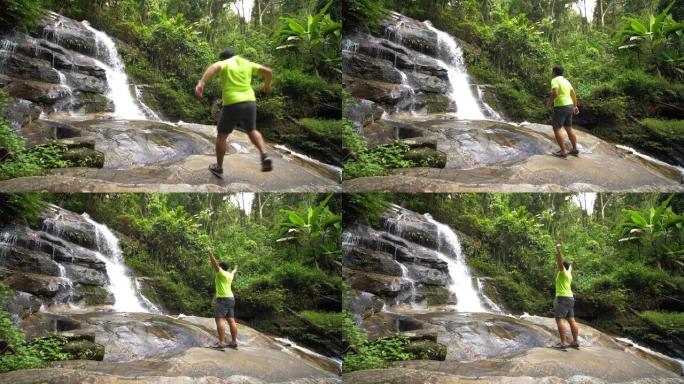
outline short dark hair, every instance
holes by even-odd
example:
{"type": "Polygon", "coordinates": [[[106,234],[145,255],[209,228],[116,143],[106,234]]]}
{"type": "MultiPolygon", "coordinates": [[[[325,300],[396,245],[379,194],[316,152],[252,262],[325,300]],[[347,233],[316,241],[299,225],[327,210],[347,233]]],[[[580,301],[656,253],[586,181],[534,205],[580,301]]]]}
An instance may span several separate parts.
{"type": "Polygon", "coordinates": [[[572,265],[572,262],[564,261],[563,264],[565,269],[568,270],[569,270],[572,265]]]}
{"type": "Polygon", "coordinates": [[[228,271],[229,267],[228,263],[224,261],[223,261],[219,263],[220,268],[225,271],[228,271]]]}
{"type": "Polygon", "coordinates": [[[556,76],[563,76],[564,74],[564,68],[562,65],[558,64],[553,67],[553,74],[556,76]]]}
{"type": "Polygon", "coordinates": [[[235,53],[230,49],[226,49],[220,53],[219,56],[221,60],[225,60],[229,59],[235,55],[235,53]]]}

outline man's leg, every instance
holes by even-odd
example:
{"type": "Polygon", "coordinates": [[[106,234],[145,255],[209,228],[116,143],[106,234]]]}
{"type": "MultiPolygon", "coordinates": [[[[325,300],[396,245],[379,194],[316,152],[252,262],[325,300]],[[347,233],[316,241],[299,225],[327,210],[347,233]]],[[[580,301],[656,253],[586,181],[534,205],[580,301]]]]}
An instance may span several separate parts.
{"type": "Polygon", "coordinates": [[[565,143],[565,141],[563,137],[561,128],[559,126],[558,128],[554,127],[554,132],[555,138],[560,148],[560,151],[562,156],[566,156],[567,154],[565,143]]]}
{"type": "Polygon", "coordinates": [[[237,325],[234,317],[227,317],[226,319],[228,322],[231,335],[231,344],[236,345],[237,345],[237,325]]]}
{"type": "Polygon", "coordinates": [[[577,141],[576,136],[573,129],[571,125],[570,126],[566,126],[565,129],[567,133],[568,137],[572,143],[573,151],[578,151],[577,145],[577,141]]]}
{"type": "Polygon", "coordinates": [[[227,148],[227,142],[228,134],[218,133],[217,135],[215,148],[216,150],[216,156],[218,169],[221,170],[223,169],[223,162],[224,158],[227,148]]]}
{"type": "Polygon", "coordinates": [[[259,151],[261,155],[265,154],[265,143],[263,139],[263,137],[259,131],[255,129],[253,129],[248,132],[248,136],[250,140],[255,146],[259,151]]]}
{"type": "Polygon", "coordinates": [[[567,338],[565,326],[563,323],[563,319],[561,318],[556,318],[556,322],[561,342],[562,345],[567,345],[567,338]]]}
{"type": "Polygon", "coordinates": [[[216,325],[217,327],[217,331],[219,342],[222,346],[226,344],[225,331],[225,319],[223,318],[215,318],[216,325]]]}
{"type": "Polygon", "coordinates": [[[568,320],[572,334],[573,338],[573,345],[579,345],[578,340],[578,326],[576,322],[574,317],[569,317],[568,320]]]}

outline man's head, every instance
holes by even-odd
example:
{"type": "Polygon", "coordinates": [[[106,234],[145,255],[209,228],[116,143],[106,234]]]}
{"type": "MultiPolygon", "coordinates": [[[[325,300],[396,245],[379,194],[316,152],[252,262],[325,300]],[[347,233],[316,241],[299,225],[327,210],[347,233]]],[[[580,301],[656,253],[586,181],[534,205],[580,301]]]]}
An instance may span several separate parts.
{"type": "Polygon", "coordinates": [[[558,64],[553,67],[552,72],[554,76],[563,76],[564,74],[564,68],[562,65],[558,64]]]}
{"type": "Polygon", "coordinates": [[[225,60],[229,59],[235,55],[233,51],[230,49],[226,49],[219,54],[220,60],[225,60]]]}
{"type": "Polygon", "coordinates": [[[565,270],[570,270],[572,267],[572,262],[564,261],[563,263],[565,270]]]}
{"type": "Polygon", "coordinates": [[[225,271],[228,271],[229,267],[228,263],[224,261],[223,261],[219,263],[220,268],[225,271]]]}

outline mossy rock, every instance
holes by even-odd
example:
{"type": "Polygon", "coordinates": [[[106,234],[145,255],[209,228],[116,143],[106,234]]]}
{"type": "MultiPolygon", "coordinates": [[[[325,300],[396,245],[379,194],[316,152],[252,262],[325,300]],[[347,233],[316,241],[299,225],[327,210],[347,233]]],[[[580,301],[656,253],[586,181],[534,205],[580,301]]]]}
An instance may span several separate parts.
{"type": "Polygon", "coordinates": [[[86,305],[90,306],[95,305],[102,305],[109,304],[109,294],[107,290],[103,287],[91,286],[83,286],[79,288],[79,291],[85,301],[86,305]]]}
{"type": "Polygon", "coordinates": [[[447,159],[447,155],[444,153],[428,147],[420,147],[411,149],[406,153],[405,158],[414,162],[420,167],[443,168],[446,166],[447,159]]]}
{"type": "Polygon", "coordinates": [[[441,344],[426,340],[419,341],[411,342],[405,347],[405,351],[411,353],[415,356],[417,360],[431,360],[444,361],[446,357],[447,353],[447,347],[441,344]]]}
{"type": "Polygon", "coordinates": [[[436,250],[438,246],[436,238],[422,230],[416,229],[407,228],[402,234],[404,238],[414,243],[422,245],[436,250]]]}
{"type": "Polygon", "coordinates": [[[100,168],[104,167],[105,157],[103,153],[89,148],[73,148],[66,151],[62,156],[63,160],[68,160],[72,162],[74,166],[79,167],[85,167],[100,168]]]}
{"type": "Polygon", "coordinates": [[[433,93],[424,93],[417,96],[420,102],[420,103],[424,104],[426,108],[428,113],[439,113],[448,112],[452,109],[450,100],[447,96],[443,94],[433,93]]]}
{"type": "Polygon", "coordinates": [[[427,300],[428,305],[432,306],[435,305],[439,305],[448,304],[450,296],[450,293],[448,289],[442,286],[424,286],[419,289],[421,295],[423,295],[427,300]]]}
{"type": "Polygon", "coordinates": [[[68,341],[62,348],[62,352],[68,353],[73,356],[74,359],[79,360],[92,360],[101,361],[104,359],[105,351],[105,346],[87,340],[68,341]]]}
{"type": "Polygon", "coordinates": [[[84,108],[86,113],[94,113],[110,111],[112,109],[109,101],[106,96],[96,93],[86,92],[82,92],[78,97],[78,103],[84,108]]]}

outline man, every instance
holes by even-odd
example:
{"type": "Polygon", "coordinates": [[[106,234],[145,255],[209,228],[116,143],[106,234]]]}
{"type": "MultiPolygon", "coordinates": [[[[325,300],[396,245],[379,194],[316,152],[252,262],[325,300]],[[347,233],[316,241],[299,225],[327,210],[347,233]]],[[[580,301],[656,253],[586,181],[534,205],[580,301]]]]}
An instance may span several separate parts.
{"type": "Polygon", "coordinates": [[[227,147],[227,137],[237,125],[247,132],[250,139],[260,152],[262,172],[272,171],[272,161],[266,153],[263,137],[256,129],[256,97],[251,85],[253,74],[258,73],[264,80],[263,93],[268,94],[271,90],[272,70],[266,67],[252,62],[234,54],[231,50],[226,50],[220,53],[220,61],[213,64],[205,71],[203,76],[196,86],[195,92],[198,97],[202,97],[206,83],[218,73],[222,86],[222,98],[223,106],[217,128],[216,151],[217,163],[209,166],[209,170],[218,178],[223,178],[223,161],[227,147]]]}
{"type": "Polygon", "coordinates": [[[553,104],[553,113],[552,124],[556,141],[560,147],[560,151],[554,152],[552,155],[565,159],[568,154],[562,134],[561,129],[564,127],[572,144],[572,149],[569,153],[570,155],[579,156],[576,137],[572,127],[573,115],[578,115],[579,111],[576,93],[572,85],[567,79],[563,77],[564,69],[562,65],[555,65],[552,71],[553,78],[551,82],[552,91],[548,103],[549,108],[553,104]]]}
{"type": "Polygon", "coordinates": [[[554,309],[556,322],[561,342],[553,347],[563,350],[566,350],[568,346],[579,350],[578,335],[578,327],[574,317],[574,297],[571,289],[572,275],[572,263],[563,260],[561,252],[561,243],[556,244],[557,258],[557,266],[558,270],[555,279],[555,287],[556,293],[554,309]],[[568,345],[567,340],[566,328],[563,323],[563,319],[567,319],[573,336],[573,343],[568,345]]]}
{"type": "Polygon", "coordinates": [[[235,300],[232,292],[231,287],[237,269],[237,265],[232,272],[228,272],[229,267],[227,262],[222,262],[218,263],[210,247],[209,252],[212,266],[215,272],[215,287],[214,310],[214,316],[216,323],[219,342],[212,347],[223,348],[227,347],[235,349],[238,349],[237,338],[237,327],[234,315],[235,300]],[[226,319],[228,323],[232,339],[229,345],[226,340],[225,325],[226,319]]]}

